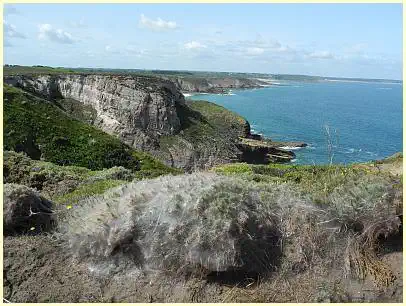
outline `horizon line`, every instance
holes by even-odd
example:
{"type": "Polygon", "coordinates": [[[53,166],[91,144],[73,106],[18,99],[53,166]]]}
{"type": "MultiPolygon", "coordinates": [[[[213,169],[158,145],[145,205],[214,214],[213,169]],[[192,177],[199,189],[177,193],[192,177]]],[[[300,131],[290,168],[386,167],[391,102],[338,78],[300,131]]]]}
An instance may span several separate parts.
{"type": "Polygon", "coordinates": [[[228,71],[215,71],[207,70],[169,69],[145,68],[117,68],[91,67],[78,67],[60,66],[38,65],[33,65],[7,64],[3,64],[3,66],[9,66],[32,67],[32,68],[39,67],[59,68],[70,69],[93,69],[116,70],[134,70],[155,71],[159,71],[166,72],[164,71],[183,72],[198,72],[205,73],[209,72],[214,73],[219,73],[242,74],[253,74],[274,75],[297,76],[304,76],[318,78],[341,79],[355,79],[370,80],[381,81],[379,80],[388,81],[395,81],[403,83],[403,79],[397,79],[377,78],[355,77],[345,77],[318,75],[306,74],[284,73],[279,73],[257,72],[250,72],[228,71]]]}

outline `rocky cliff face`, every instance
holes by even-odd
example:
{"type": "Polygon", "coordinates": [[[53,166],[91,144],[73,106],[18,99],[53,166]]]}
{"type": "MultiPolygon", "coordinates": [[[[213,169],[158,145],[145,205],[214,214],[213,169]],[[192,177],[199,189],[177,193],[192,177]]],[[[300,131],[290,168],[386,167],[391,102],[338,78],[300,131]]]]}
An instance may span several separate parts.
{"type": "Polygon", "coordinates": [[[222,78],[184,77],[173,77],[175,78],[170,78],[182,92],[203,92],[218,93],[226,91],[230,89],[236,89],[253,88],[260,87],[268,84],[257,79],[241,78],[227,78],[229,77],[222,78]]]}
{"type": "Polygon", "coordinates": [[[144,77],[96,75],[61,75],[55,76],[45,75],[37,76],[14,76],[5,78],[5,83],[22,88],[52,100],[63,98],[73,99],[92,107],[97,113],[93,124],[110,134],[116,135],[126,143],[138,149],[147,150],[158,146],[157,138],[161,135],[173,135],[180,131],[180,121],[176,112],[176,104],[184,104],[184,98],[172,82],[156,78],[144,77]]]}

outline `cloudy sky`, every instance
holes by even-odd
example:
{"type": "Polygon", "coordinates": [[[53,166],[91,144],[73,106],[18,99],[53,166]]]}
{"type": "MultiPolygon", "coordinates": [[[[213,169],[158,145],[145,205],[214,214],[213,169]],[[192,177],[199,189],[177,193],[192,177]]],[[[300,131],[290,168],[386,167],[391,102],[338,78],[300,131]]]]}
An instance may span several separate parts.
{"type": "Polygon", "coordinates": [[[275,73],[302,74],[345,77],[387,78],[402,79],[402,4],[113,4],[6,4],[4,11],[4,60],[6,64],[63,66],[68,67],[134,68],[275,73]]]}

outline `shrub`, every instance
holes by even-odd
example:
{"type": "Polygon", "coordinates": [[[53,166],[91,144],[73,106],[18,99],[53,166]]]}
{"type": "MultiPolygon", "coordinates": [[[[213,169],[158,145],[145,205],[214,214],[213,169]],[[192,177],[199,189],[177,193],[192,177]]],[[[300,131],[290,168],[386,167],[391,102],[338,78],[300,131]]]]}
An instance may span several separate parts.
{"type": "Polygon", "coordinates": [[[205,172],[178,176],[165,176],[155,179],[135,182],[107,191],[104,195],[91,198],[81,202],[60,229],[70,251],[79,260],[87,261],[94,270],[105,273],[134,270],[145,272],[152,271],[168,273],[173,277],[202,273],[207,276],[212,272],[242,271],[264,276],[277,269],[280,275],[302,272],[320,265],[324,267],[339,266],[361,277],[360,273],[355,272],[365,266],[378,267],[369,269],[382,277],[385,264],[376,256],[378,240],[381,234],[396,233],[400,224],[395,207],[400,195],[386,178],[372,177],[362,177],[357,180],[342,182],[333,188],[323,205],[313,205],[310,195],[306,196],[298,183],[273,182],[259,183],[231,176],[224,176],[205,172]]]}
{"type": "Polygon", "coordinates": [[[25,233],[39,233],[50,229],[53,223],[53,204],[41,196],[34,190],[25,186],[16,184],[4,184],[3,220],[5,235],[9,235],[25,233]]]}
{"type": "Polygon", "coordinates": [[[293,207],[307,207],[306,201],[300,198],[285,185],[257,185],[233,178],[229,178],[207,173],[198,173],[184,176],[167,176],[156,179],[136,182],[109,191],[102,196],[87,200],[74,210],[65,227],[61,229],[71,251],[78,258],[109,265],[116,262],[119,270],[129,265],[170,272],[177,274],[199,265],[208,271],[224,271],[231,268],[263,273],[271,271],[280,261],[281,247],[280,243],[286,229],[280,222],[279,216],[293,207]]]}

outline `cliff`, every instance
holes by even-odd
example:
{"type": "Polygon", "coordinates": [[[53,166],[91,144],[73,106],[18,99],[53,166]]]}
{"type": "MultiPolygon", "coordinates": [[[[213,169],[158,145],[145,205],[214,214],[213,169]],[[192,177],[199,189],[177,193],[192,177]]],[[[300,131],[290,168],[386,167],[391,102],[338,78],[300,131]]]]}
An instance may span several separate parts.
{"type": "Polygon", "coordinates": [[[5,83],[21,88],[25,91],[33,93],[50,101],[72,117],[93,125],[107,133],[117,137],[126,144],[134,148],[151,154],[162,161],[167,165],[184,169],[190,171],[228,162],[239,161],[253,162],[286,161],[294,158],[294,154],[286,155],[285,151],[276,148],[261,150],[248,148],[240,143],[240,137],[251,138],[249,124],[244,118],[217,105],[204,101],[186,102],[178,86],[192,90],[204,90],[237,86],[254,86],[254,83],[237,79],[219,79],[214,82],[204,79],[202,85],[194,85],[188,81],[177,83],[157,77],[137,76],[69,74],[53,75],[40,75],[15,75],[5,77],[5,83]],[[274,155],[282,154],[282,158],[269,158],[268,152],[274,155]]]}
{"type": "MultiPolygon", "coordinates": [[[[131,171],[140,178],[181,172],[177,169],[171,169],[147,154],[137,151],[122,143],[118,138],[108,134],[93,126],[74,119],[52,102],[11,86],[5,85],[3,99],[4,103],[3,122],[4,137],[3,142],[3,151],[10,150],[24,153],[36,160],[46,160],[59,165],[72,166],[81,166],[93,170],[100,170],[117,166],[121,166],[131,171]]],[[[33,173],[33,177],[39,175],[38,180],[46,182],[48,174],[33,173]]],[[[19,170],[17,176],[24,175],[19,170]]],[[[5,177],[8,170],[4,168],[5,177]]]]}
{"type": "Polygon", "coordinates": [[[189,77],[168,77],[168,79],[173,81],[180,90],[184,92],[194,92],[217,93],[221,93],[231,89],[242,89],[255,88],[270,85],[266,83],[254,78],[245,78],[223,77],[199,77],[191,76],[189,77]]]}
{"type": "Polygon", "coordinates": [[[156,78],[142,77],[95,75],[75,75],[61,74],[61,75],[15,76],[5,78],[5,83],[22,88],[27,91],[35,93],[51,100],[62,99],[73,99],[91,107],[96,114],[93,124],[107,133],[117,136],[127,144],[135,148],[148,151],[149,149],[157,146],[156,135],[172,135],[179,131],[180,121],[176,112],[176,104],[184,104],[184,97],[176,88],[172,82],[156,78]]]}

